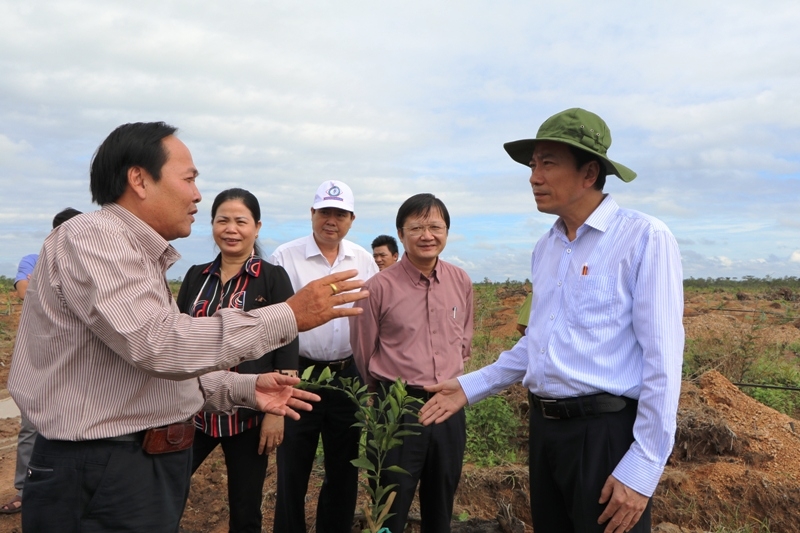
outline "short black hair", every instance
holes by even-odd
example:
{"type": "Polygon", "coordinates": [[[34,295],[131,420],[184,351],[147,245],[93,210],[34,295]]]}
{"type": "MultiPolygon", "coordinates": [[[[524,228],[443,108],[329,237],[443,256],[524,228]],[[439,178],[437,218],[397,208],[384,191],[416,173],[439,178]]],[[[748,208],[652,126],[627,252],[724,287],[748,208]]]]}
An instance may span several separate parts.
{"type": "Polygon", "coordinates": [[[82,212],[70,207],[68,207],[56,214],[52,222],[52,227],[53,229],[75,216],[82,214],[82,212]]]}
{"type": "Polygon", "coordinates": [[[429,193],[421,193],[408,198],[399,208],[396,219],[396,230],[401,231],[408,217],[415,216],[428,217],[433,209],[437,209],[440,213],[445,222],[447,229],[450,230],[450,216],[444,203],[440,199],[429,193]]]}
{"type": "Polygon", "coordinates": [[[166,137],[174,134],[178,129],[163,122],[138,123],[126,123],[118,127],[99,146],[92,159],[90,174],[90,188],[93,201],[101,206],[118,200],[125,191],[127,184],[127,172],[133,166],[143,167],[155,181],[160,180],[160,171],[167,159],[167,153],[161,141],[166,137]]]}
{"type": "Polygon", "coordinates": [[[594,185],[595,190],[602,191],[606,182],[607,170],[604,161],[599,157],[585,150],[580,149],[574,146],[567,144],[568,149],[575,159],[576,169],[580,170],[583,166],[592,161],[596,161],[599,167],[598,175],[594,185]]]}
{"type": "MultiPolygon", "coordinates": [[[[230,200],[240,200],[250,212],[257,224],[261,219],[260,206],[258,200],[250,191],[240,188],[230,188],[219,193],[214,200],[211,209],[211,217],[212,225],[218,209],[221,204],[230,200]]],[[[263,257],[261,249],[257,241],[254,244],[254,254],[260,257],[263,257]]]]}
{"type": "Polygon", "coordinates": [[[398,253],[398,247],[396,239],[394,237],[387,235],[380,235],[372,241],[371,246],[373,250],[378,247],[383,246],[387,246],[389,252],[393,255],[398,253]]]}

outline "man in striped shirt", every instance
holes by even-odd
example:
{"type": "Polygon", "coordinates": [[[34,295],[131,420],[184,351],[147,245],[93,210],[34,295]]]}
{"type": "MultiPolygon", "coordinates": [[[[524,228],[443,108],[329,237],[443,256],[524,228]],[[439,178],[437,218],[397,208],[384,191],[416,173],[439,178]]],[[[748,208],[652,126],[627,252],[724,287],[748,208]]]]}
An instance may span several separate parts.
{"type": "Polygon", "coordinates": [[[25,481],[23,524],[24,531],[123,531],[176,532],[189,489],[193,427],[189,419],[200,410],[232,411],[240,405],[298,419],[297,409],[309,410],[317,396],[292,388],[300,379],[278,374],[245,375],[221,370],[255,358],[293,340],[301,332],[336,318],[356,314],[358,310],[333,307],[360,299],[359,294],[337,294],[363,285],[358,281],[345,281],[356,273],[348,271],[312,282],[286,302],[248,312],[227,308],[208,318],[193,318],[179,312],[165,279],[166,270],[180,257],[168,241],[189,235],[201,197],[195,184],[198,173],[188,149],[174,134],[176,129],[161,122],[120,125],[99,147],[92,161],[90,182],[93,199],[102,209],[75,217],[52,231],[45,241],[28,287],[9,377],[9,390],[23,413],[39,431],[25,481]]]}
{"type": "Polygon", "coordinates": [[[606,156],[612,138],[605,122],[597,115],[581,109],[571,109],[554,115],[542,124],[535,138],[507,143],[504,148],[514,160],[531,167],[530,181],[538,211],[559,216],[554,225],[536,244],[532,258],[532,308],[527,333],[491,366],[425,389],[437,393],[421,410],[420,420],[425,425],[443,421],[467,403],[473,403],[520,380],[531,392],[529,463],[533,523],[536,533],[650,531],[650,497],[654,492],[674,442],[684,340],[682,270],[677,242],[664,224],[651,216],[620,207],[603,190],[606,174],[614,174],[629,183],[637,174],[606,156]]]}

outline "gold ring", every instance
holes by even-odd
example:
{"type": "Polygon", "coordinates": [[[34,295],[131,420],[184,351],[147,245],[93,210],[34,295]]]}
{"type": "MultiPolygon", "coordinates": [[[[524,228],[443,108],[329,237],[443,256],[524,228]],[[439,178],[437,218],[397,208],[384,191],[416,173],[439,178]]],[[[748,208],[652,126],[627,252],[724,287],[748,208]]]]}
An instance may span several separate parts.
{"type": "Polygon", "coordinates": [[[334,283],[329,284],[333,292],[333,295],[336,295],[339,291],[337,287],[334,283]]]}

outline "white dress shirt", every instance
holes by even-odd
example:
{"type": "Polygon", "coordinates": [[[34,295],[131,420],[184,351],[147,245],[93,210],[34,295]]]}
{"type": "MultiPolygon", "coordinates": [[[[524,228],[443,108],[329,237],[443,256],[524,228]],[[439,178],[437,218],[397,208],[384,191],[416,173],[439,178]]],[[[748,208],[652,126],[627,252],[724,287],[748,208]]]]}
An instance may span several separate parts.
{"type": "Polygon", "coordinates": [[[643,495],[652,496],[673,446],[684,343],[682,266],[677,243],[668,229],[661,221],[633,210],[621,209],[608,194],[578,231],[574,241],[568,241],[561,219],[537,242],[532,257],[532,281],[534,292],[527,334],[512,349],[501,354],[495,364],[458,378],[471,404],[520,380],[533,393],[539,396],[559,399],[605,392],[640,400],[633,430],[635,440],[612,474],[619,480],[643,495]]]}
{"type": "MultiPolygon", "coordinates": [[[[371,254],[362,247],[350,241],[344,239],[340,242],[338,255],[331,265],[322,253],[312,234],[281,245],[270,255],[268,262],[281,266],[288,272],[295,293],[310,282],[327,275],[352,269],[358,270],[358,278],[365,281],[377,273],[378,268],[371,254]]],[[[347,318],[338,318],[309,331],[300,333],[299,338],[299,356],[318,361],[332,361],[348,358],[351,354],[349,322],[347,318]]],[[[346,307],[350,307],[354,304],[350,303],[346,307]]]]}

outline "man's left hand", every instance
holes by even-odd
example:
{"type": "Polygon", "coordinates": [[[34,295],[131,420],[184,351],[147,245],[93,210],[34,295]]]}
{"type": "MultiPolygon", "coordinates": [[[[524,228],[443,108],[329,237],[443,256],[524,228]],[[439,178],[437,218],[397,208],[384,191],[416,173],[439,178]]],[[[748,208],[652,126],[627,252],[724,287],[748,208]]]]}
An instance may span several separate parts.
{"type": "Polygon", "coordinates": [[[260,425],[260,437],[257,452],[259,455],[263,454],[267,455],[276,449],[282,443],[284,436],[284,417],[266,413],[260,425]]]}
{"type": "Polygon", "coordinates": [[[301,417],[294,409],[309,411],[313,408],[308,402],[321,400],[319,396],[310,392],[293,387],[300,382],[299,378],[271,372],[259,374],[256,383],[255,392],[256,402],[260,411],[281,416],[288,416],[296,420],[301,417]]]}
{"type": "Polygon", "coordinates": [[[638,521],[646,508],[649,498],[628,487],[612,476],[609,476],[601,491],[599,503],[603,504],[607,502],[608,504],[598,520],[598,524],[608,523],[603,533],[624,533],[630,530],[638,521]]]}

